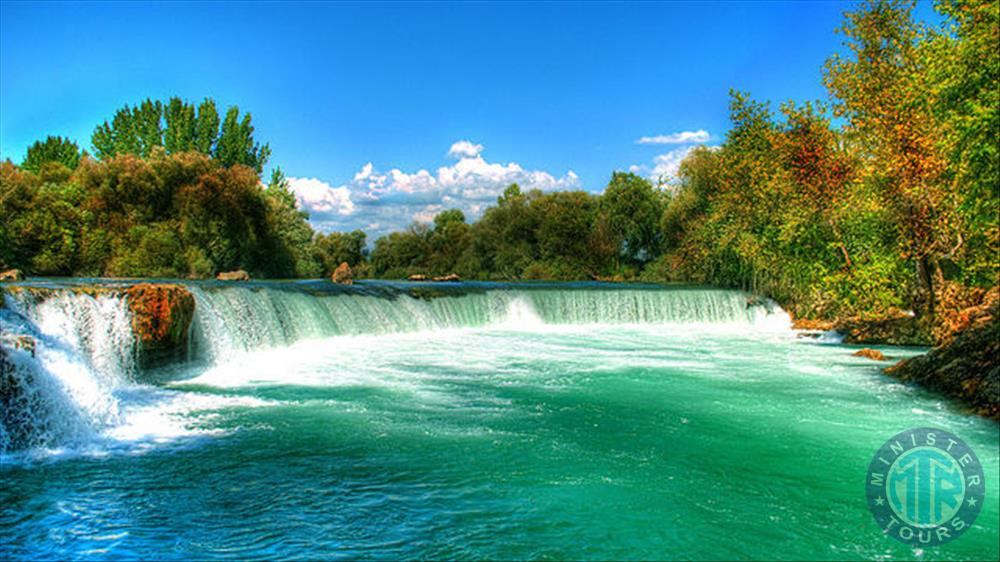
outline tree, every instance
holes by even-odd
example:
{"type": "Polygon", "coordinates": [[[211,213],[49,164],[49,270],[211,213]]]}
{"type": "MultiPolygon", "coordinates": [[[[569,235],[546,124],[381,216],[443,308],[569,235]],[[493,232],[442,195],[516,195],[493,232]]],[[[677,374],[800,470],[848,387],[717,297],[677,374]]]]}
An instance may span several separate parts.
{"type": "Polygon", "coordinates": [[[940,0],[936,8],[949,19],[942,30],[931,33],[923,51],[936,101],[932,107],[940,126],[943,149],[948,156],[947,178],[957,196],[962,225],[958,247],[946,257],[961,264],[965,281],[985,285],[995,285],[1000,277],[1000,264],[996,258],[1000,251],[1000,234],[997,211],[1000,206],[1000,149],[996,141],[1000,136],[1000,50],[996,47],[1000,34],[1000,13],[995,2],[990,0],[940,0]]]}
{"type": "Polygon", "coordinates": [[[352,268],[356,268],[364,263],[367,257],[366,240],[366,234],[360,230],[355,230],[351,232],[332,232],[325,234],[315,234],[314,245],[317,258],[322,264],[325,274],[332,273],[340,263],[348,263],[352,268]]]}
{"type": "Polygon", "coordinates": [[[846,36],[847,57],[836,55],[827,62],[825,82],[835,100],[835,115],[848,118],[850,135],[856,135],[872,156],[867,174],[883,188],[885,204],[895,212],[904,254],[915,263],[916,290],[913,301],[918,314],[933,316],[935,309],[935,286],[942,278],[939,260],[950,252],[954,243],[951,195],[943,182],[946,163],[941,147],[940,130],[935,121],[933,91],[925,59],[920,50],[925,31],[911,19],[912,4],[889,0],[870,0],[855,11],[846,13],[847,22],[840,31],[846,36]]]}
{"type": "Polygon", "coordinates": [[[207,98],[198,106],[195,126],[194,149],[204,154],[211,154],[215,145],[218,135],[220,121],[214,100],[207,98]]]}
{"type": "Polygon", "coordinates": [[[196,122],[195,105],[186,103],[178,97],[172,97],[165,107],[164,114],[166,125],[164,132],[164,146],[168,154],[173,154],[191,150],[195,150],[196,122]]]}
{"type": "Polygon", "coordinates": [[[95,129],[91,140],[98,158],[106,160],[121,154],[130,154],[149,159],[158,147],[163,147],[168,154],[193,150],[210,155],[220,161],[225,166],[246,165],[260,174],[271,153],[269,145],[255,142],[251,114],[241,116],[238,107],[230,107],[221,125],[214,101],[207,97],[196,109],[192,105],[174,96],[166,104],[148,99],[135,108],[127,105],[117,111],[111,122],[106,121],[95,129]]]}
{"type": "Polygon", "coordinates": [[[228,109],[222,127],[213,156],[226,166],[241,164],[250,167],[260,173],[270,154],[270,148],[266,144],[262,146],[254,141],[253,136],[254,127],[252,126],[250,113],[245,114],[241,119],[239,115],[239,107],[233,106],[228,109]]]}
{"type": "Polygon", "coordinates": [[[650,182],[632,173],[615,172],[612,177],[600,200],[600,208],[612,231],[622,242],[622,255],[632,262],[644,263],[650,260],[658,254],[663,235],[659,228],[663,206],[663,198],[650,182]]]}
{"type": "Polygon", "coordinates": [[[466,222],[464,214],[460,209],[451,209],[440,212],[434,217],[433,228],[429,236],[430,249],[432,253],[427,260],[430,272],[435,275],[444,275],[455,272],[457,266],[468,245],[469,226],[466,222]]]}
{"type": "Polygon", "coordinates": [[[69,139],[58,136],[48,136],[45,141],[37,141],[29,147],[21,166],[25,170],[38,173],[44,164],[54,162],[61,164],[72,170],[78,166],[82,155],[77,144],[69,139]]]}

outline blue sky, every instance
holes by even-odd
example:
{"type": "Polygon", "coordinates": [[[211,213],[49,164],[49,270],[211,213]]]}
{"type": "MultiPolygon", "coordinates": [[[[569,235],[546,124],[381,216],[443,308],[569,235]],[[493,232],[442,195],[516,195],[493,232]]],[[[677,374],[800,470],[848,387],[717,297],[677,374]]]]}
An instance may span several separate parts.
{"type": "MultiPolygon", "coordinates": [[[[783,100],[826,99],[820,75],[824,60],[839,48],[841,37],[833,33],[850,2],[748,2],[500,4],[414,3],[381,4],[275,3],[11,3],[0,6],[0,157],[20,162],[29,143],[50,134],[67,135],[89,149],[92,128],[124,104],[177,95],[196,102],[206,97],[253,112],[258,138],[272,144],[271,164],[283,167],[315,225],[324,230],[362,227],[376,234],[428,217],[444,207],[460,207],[474,217],[509,180],[546,189],[580,188],[600,192],[613,170],[634,170],[650,177],[673,170],[680,155],[697,141],[718,142],[727,129],[727,91],[733,86],[776,104],[783,100]]],[[[931,13],[931,5],[923,3],[917,13],[931,13]]]]}

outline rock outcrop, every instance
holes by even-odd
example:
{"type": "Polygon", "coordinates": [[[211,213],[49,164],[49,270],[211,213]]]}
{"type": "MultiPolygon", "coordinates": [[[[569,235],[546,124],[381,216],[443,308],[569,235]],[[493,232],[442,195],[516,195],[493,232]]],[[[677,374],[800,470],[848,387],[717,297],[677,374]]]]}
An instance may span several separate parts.
{"type": "Polygon", "coordinates": [[[433,281],[438,282],[458,282],[462,279],[455,273],[451,273],[444,276],[433,277],[433,281]]]}
{"type": "Polygon", "coordinates": [[[910,381],[959,400],[977,414],[1000,421],[1000,320],[997,301],[993,300],[980,309],[970,325],[952,337],[949,342],[923,355],[904,360],[886,369],[885,373],[904,381],[910,381]]]}
{"type": "Polygon", "coordinates": [[[35,354],[36,342],[34,338],[28,335],[23,335],[4,333],[0,333],[0,347],[6,347],[14,349],[19,349],[27,351],[33,358],[35,354]]]}
{"type": "Polygon", "coordinates": [[[869,348],[862,348],[851,355],[858,357],[862,357],[870,359],[877,361],[886,361],[887,359],[881,351],[869,348]]]}
{"type": "Polygon", "coordinates": [[[30,443],[31,433],[27,422],[30,417],[39,415],[38,410],[45,406],[32,400],[31,389],[35,387],[33,371],[18,368],[13,357],[17,348],[34,356],[35,342],[30,336],[7,334],[0,338],[0,423],[4,430],[6,439],[4,443],[0,443],[0,452],[4,448],[19,449],[30,443]]]}
{"type": "Polygon", "coordinates": [[[797,318],[793,323],[794,329],[833,329],[843,334],[845,344],[870,344],[940,346],[949,342],[959,333],[968,328],[980,325],[990,316],[989,309],[1000,303],[1000,288],[987,289],[966,286],[952,282],[945,282],[939,286],[935,293],[937,303],[934,317],[917,318],[913,313],[893,308],[877,318],[850,317],[833,322],[797,318]]]}
{"type": "Polygon", "coordinates": [[[837,321],[832,328],[842,334],[844,343],[856,344],[917,345],[928,345],[932,343],[930,334],[918,321],[914,315],[901,310],[891,310],[881,317],[873,319],[853,317],[837,321]]]}
{"type": "Polygon", "coordinates": [[[225,272],[221,272],[217,275],[216,279],[222,281],[250,281],[250,275],[244,270],[234,270],[236,271],[225,272]]]}
{"type": "Polygon", "coordinates": [[[409,282],[410,281],[427,281],[428,279],[426,275],[422,274],[413,274],[408,277],[409,282]]]}
{"type": "Polygon", "coordinates": [[[834,323],[831,321],[810,319],[806,318],[794,318],[792,324],[792,328],[796,330],[817,331],[828,331],[834,329],[834,323]]]}
{"type": "Polygon", "coordinates": [[[331,281],[334,283],[348,285],[353,284],[353,273],[348,263],[342,262],[333,272],[331,276],[331,281]]]}
{"type": "Polygon", "coordinates": [[[186,354],[189,330],[194,316],[195,302],[193,295],[184,287],[179,285],[142,283],[126,289],[125,297],[132,316],[131,320],[133,331],[136,337],[137,353],[140,366],[145,367],[154,366],[181,358],[186,354]]]}
{"type": "Polygon", "coordinates": [[[18,269],[12,269],[0,272],[0,282],[7,282],[22,281],[24,278],[23,272],[18,269]]]}

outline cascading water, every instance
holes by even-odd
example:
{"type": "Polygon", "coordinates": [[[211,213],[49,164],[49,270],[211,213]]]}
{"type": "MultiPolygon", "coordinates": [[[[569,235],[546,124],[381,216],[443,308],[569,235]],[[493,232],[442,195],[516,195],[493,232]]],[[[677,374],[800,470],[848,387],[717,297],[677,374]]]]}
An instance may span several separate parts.
{"type": "MultiPolygon", "coordinates": [[[[125,282],[99,288],[69,281],[7,291],[6,307],[0,309],[0,399],[4,449],[0,456],[0,559],[132,558],[152,552],[179,559],[258,558],[542,559],[621,558],[743,559],[912,558],[914,551],[885,537],[865,508],[864,472],[883,441],[906,427],[944,427],[973,446],[988,475],[1000,472],[997,424],[967,414],[954,403],[881,375],[885,363],[854,356],[847,345],[794,336],[781,309],[740,292],[697,288],[591,284],[421,284],[362,282],[347,288],[319,282],[185,283],[196,305],[188,339],[173,337],[164,363],[149,362],[132,331],[155,306],[135,307],[125,282]]],[[[1000,488],[989,479],[982,513],[969,533],[934,552],[941,558],[961,560],[997,559],[1000,488]]],[[[879,349],[894,360],[920,351],[884,346],[879,349]]]]}
{"type": "Polygon", "coordinates": [[[103,295],[97,297],[65,291],[58,291],[41,299],[28,295],[7,298],[7,306],[0,309],[0,332],[8,345],[4,352],[7,358],[3,381],[3,409],[0,427],[0,450],[53,446],[61,443],[88,438],[101,429],[115,423],[119,415],[119,405],[113,391],[131,378],[134,369],[132,359],[133,340],[127,307],[120,296],[103,295]],[[9,344],[16,341],[30,342],[28,349],[9,344]]]}
{"type": "Polygon", "coordinates": [[[624,324],[722,324],[761,328],[767,321],[781,329],[788,329],[788,317],[775,304],[750,302],[745,294],[735,291],[704,289],[657,290],[653,289],[603,289],[510,288],[461,293],[429,299],[414,298],[405,293],[392,294],[392,298],[362,294],[316,295],[299,290],[231,288],[210,290],[192,288],[196,298],[195,342],[199,352],[214,359],[263,347],[280,347],[301,340],[346,335],[377,334],[492,326],[526,329],[543,325],[624,324]]]}
{"type": "MultiPolygon", "coordinates": [[[[404,287],[384,285],[374,292],[356,291],[327,294],[292,284],[265,286],[188,286],[195,297],[195,318],[190,331],[188,358],[208,367],[255,350],[288,346],[298,341],[344,336],[400,333],[494,326],[505,330],[532,330],[547,325],[588,324],[720,324],[750,327],[766,318],[779,318],[778,325],[788,323],[777,308],[749,304],[746,295],[733,291],[702,289],[618,289],[499,286],[446,289],[430,298],[413,297],[404,287]]],[[[20,291],[7,296],[7,309],[0,309],[0,327],[9,337],[26,336],[35,342],[33,352],[8,346],[6,384],[0,451],[53,446],[86,440],[121,423],[120,390],[134,384],[137,372],[134,341],[128,308],[122,293],[111,290],[96,295],[70,288],[49,289],[41,292],[20,291]]]]}

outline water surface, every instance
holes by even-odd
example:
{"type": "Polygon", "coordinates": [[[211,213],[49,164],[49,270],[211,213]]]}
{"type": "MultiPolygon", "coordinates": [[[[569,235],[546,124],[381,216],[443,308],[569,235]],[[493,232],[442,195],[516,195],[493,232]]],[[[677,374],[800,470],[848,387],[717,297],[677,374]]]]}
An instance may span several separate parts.
{"type": "MultiPolygon", "coordinates": [[[[0,549],[6,557],[42,559],[165,558],[292,558],[785,559],[998,559],[998,425],[966,414],[955,404],[880,375],[880,364],[850,355],[854,348],[793,334],[780,310],[748,305],[746,295],[727,291],[608,286],[472,286],[451,296],[423,299],[380,285],[337,294],[268,285],[249,288],[194,286],[198,310],[189,363],[138,375],[114,349],[127,344],[128,327],[117,298],[74,295],[37,305],[11,302],[43,339],[36,364],[56,382],[39,394],[73,424],[42,424],[34,447],[4,452],[0,478],[0,549]],[[864,476],[872,455],[888,437],[913,426],[935,426],[956,433],[976,449],[988,479],[986,504],[973,529],[944,547],[916,551],[881,535],[865,504],[864,476]],[[88,384],[66,384],[71,377],[94,379],[88,384]]],[[[884,347],[890,357],[910,356],[918,351],[884,347]]]]}

